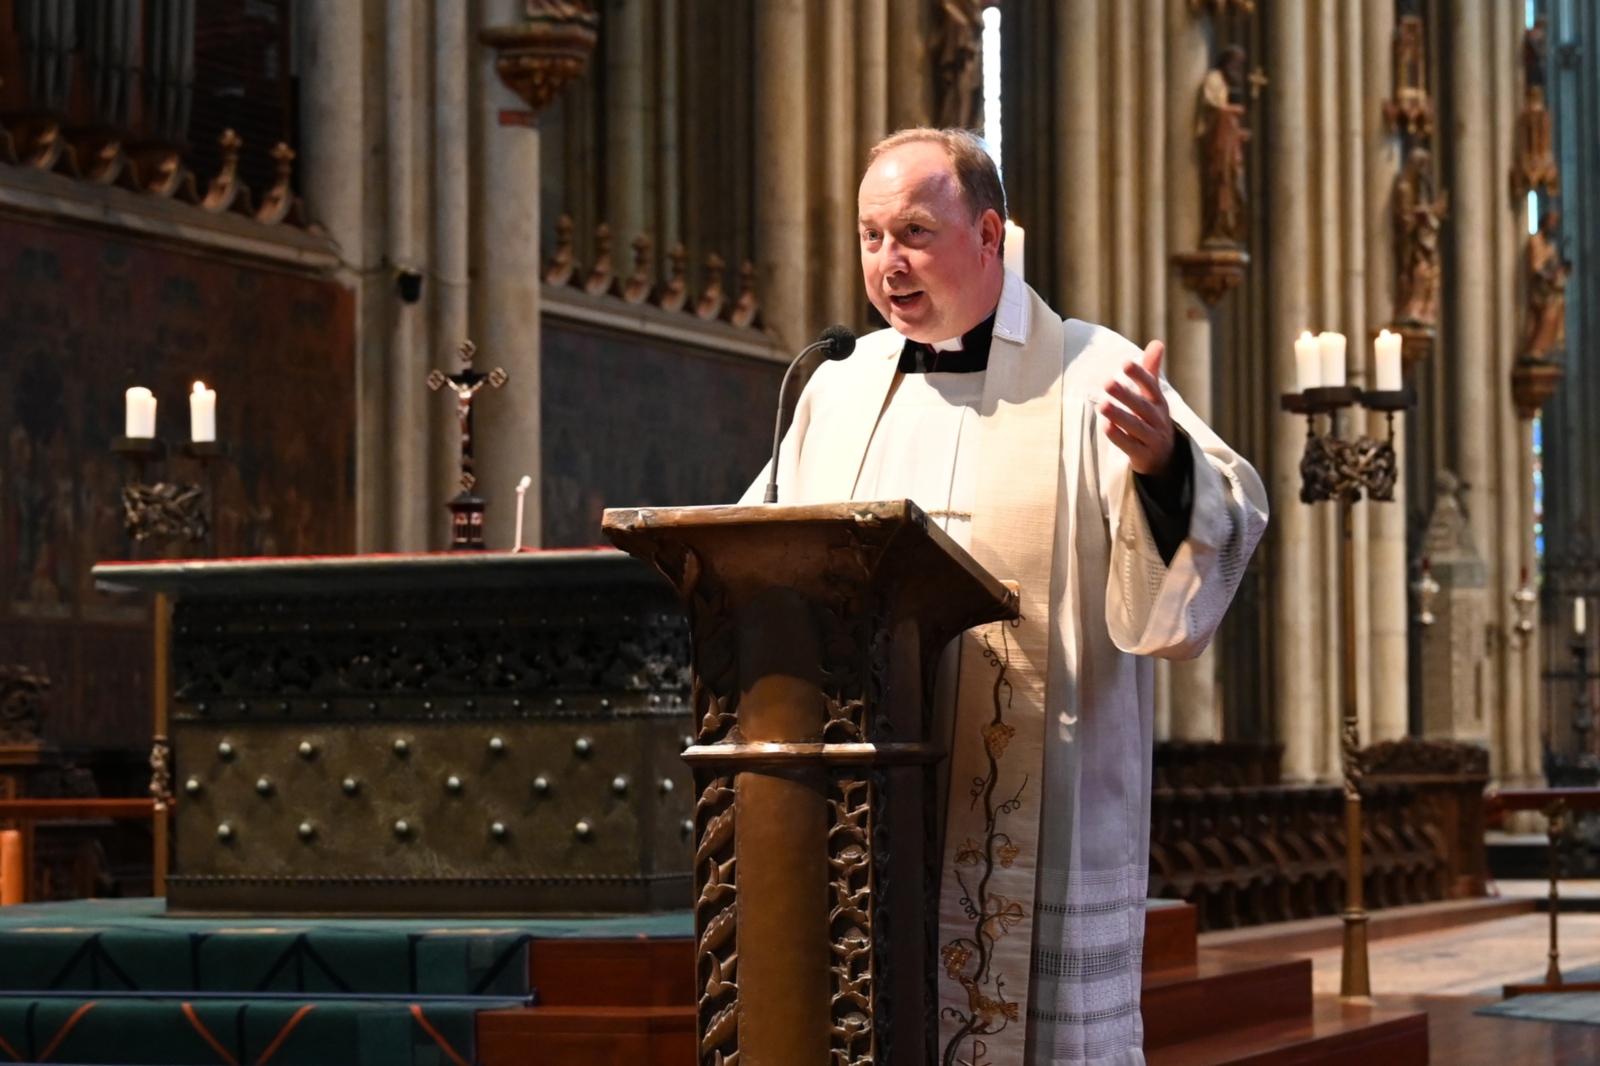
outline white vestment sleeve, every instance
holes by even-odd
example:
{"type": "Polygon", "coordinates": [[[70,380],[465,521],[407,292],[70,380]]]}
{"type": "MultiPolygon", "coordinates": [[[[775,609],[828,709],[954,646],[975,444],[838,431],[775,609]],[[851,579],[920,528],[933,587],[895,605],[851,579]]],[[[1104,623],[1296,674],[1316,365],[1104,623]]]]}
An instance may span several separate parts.
{"type": "Polygon", "coordinates": [[[1193,460],[1192,506],[1189,533],[1168,566],[1163,561],[1148,525],[1127,457],[1120,449],[1106,444],[1098,449],[1102,503],[1109,525],[1111,553],[1106,602],[1106,621],[1115,646],[1127,653],[1173,659],[1195,658],[1205,649],[1220,623],[1242,577],[1246,565],[1268,522],[1268,501],[1258,472],[1208,428],[1163,378],[1162,385],[1174,420],[1188,436],[1193,460]]]}

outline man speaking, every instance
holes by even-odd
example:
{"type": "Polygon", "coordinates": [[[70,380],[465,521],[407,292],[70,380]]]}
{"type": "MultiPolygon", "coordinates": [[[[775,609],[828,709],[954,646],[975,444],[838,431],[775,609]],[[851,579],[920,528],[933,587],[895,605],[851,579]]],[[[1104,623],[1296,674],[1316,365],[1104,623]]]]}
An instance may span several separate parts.
{"type": "MultiPolygon", "coordinates": [[[[777,478],[785,504],[912,498],[996,577],[1019,582],[1022,618],[970,631],[944,656],[934,696],[951,740],[939,907],[940,1063],[1142,1065],[1139,1001],[1148,855],[1154,657],[1187,658],[1199,654],[1217,629],[1268,517],[1259,475],[1187,408],[1161,375],[1162,344],[1140,349],[1110,330],[1058,315],[1002,263],[1005,197],[998,170],[979,139],[966,131],[908,129],[875,146],[859,191],[859,234],[866,293],[891,327],[861,339],[852,358],[822,364],[804,389],[782,449],[777,478]]],[[[760,502],[764,475],[744,500],[760,502]]]]}

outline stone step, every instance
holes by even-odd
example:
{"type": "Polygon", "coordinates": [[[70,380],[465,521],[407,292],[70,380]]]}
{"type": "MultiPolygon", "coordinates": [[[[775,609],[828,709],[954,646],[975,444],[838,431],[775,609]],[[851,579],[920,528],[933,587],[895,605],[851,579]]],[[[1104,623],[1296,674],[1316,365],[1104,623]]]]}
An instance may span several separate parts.
{"type": "Polygon", "coordinates": [[[1146,974],[1143,984],[1142,999],[1146,1049],[1160,1048],[1266,1022],[1306,1018],[1312,1010],[1312,970],[1310,960],[1298,958],[1263,958],[1231,952],[1202,951],[1194,967],[1146,974]]]}
{"type": "Polygon", "coordinates": [[[1262,1023],[1147,1051],[1147,1066],[1377,1066],[1427,1066],[1429,1059],[1428,1019],[1426,1014],[1379,1007],[1346,1006],[1333,997],[1317,997],[1308,1016],[1262,1023]]]}

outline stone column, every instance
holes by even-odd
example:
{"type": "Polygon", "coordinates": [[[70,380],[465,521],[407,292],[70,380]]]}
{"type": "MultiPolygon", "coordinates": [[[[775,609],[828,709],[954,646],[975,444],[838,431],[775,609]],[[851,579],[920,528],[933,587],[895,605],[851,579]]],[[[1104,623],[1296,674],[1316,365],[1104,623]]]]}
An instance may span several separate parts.
{"type": "MultiPolygon", "coordinates": [[[[425,130],[419,128],[423,108],[425,63],[418,63],[416,30],[420,8],[415,0],[387,0],[385,26],[386,65],[387,261],[386,280],[393,284],[399,270],[421,271],[426,241],[419,206],[425,197],[426,177],[418,168],[419,149],[426,146],[425,130]]],[[[389,397],[390,545],[393,550],[418,551],[428,547],[429,459],[427,365],[427,286],[420,301],[409,304],[399,299],[391,299],[389,397]]]]}
{"type": "MultiPolygon", "coordinates": [[[[1161,338],[1168,344],[1167,369],[1170,378],[1173,336],[1168,319],[1170,272],[1167,246],[1169,189],[1172,178],[1168,171],[1167,124],[1169,111],[1166,31],[1169,0],[1141,0],[1139,12],[1140,101],[1139,112],[1142,157],[1139,164],[1139,204],[1141,255],[1140,279],[1142,283],[1140,332],[1144,340],[1161,338]]],[[[1155,735],[1160,741],[1173,737],[1170,661],[1157,659],[1155,690],[1155,735]]]]}
{"type": "MultiPolygon", "coordinates": [[[[1166,108],[1163,125],[1166,169],[1165,232],[1171,252],[1197,251],[1202,240],[1201,165],[1196,129],[1199,94],[1211,62],[1205,20],[1186,0],[1165,0],[1166,108]]],[[[1164,270],[1167,278],[1166,373],[1175,388],[1202,419],[1211,420],[1213,374],[1212,327],[1209,309],[1199,295],[1184,284],[1180,271],[1164,257],[1147,268],[1152,275],[1164,270]]],[[[1221,740],[1221,716],[1216,694],[1216,649],[1210,646],[1199,658],[1170,664],[1171,735],[1175,740],[1221,740]]]]}
{"type": "Polygon", "coordinates": [[[382,259],[381,229],[367,225],[371,205],[366,191],[376,183],[367,169],[374,137],[368,120],[366,28],[362,3],[339,3],[308,6],[302,27],[302,135],[300,167],[308,214],[327,229],[340,248],[340,281],[355,291],[357,304],[356,349],[356,475],[357,551],[382,549],[388,522],[385,467],[387,435],[383,358],[389,339],[381,318],[386,288],[377,276],[382,259]]]}
{"type": "MultiPolygon", "coordinates": [[[[1310,6],[1313,29],[1311,54],[1314,74],[1311,147],[1317,203],[1313,218],[1315,308],[1311,329],[1349,333],[1343,318],[1344,307],[1341,297],[1343,266],[1340,153],[1338,17],[1335,0],[1319,0],[1310,6]]],[[[1340,538],[1337,507],[1331,503],[1314,506],[1316,579],[1321,590],[1317,637],[1321,653],[1317,671],[1323,701],[1318,743],[1322,779],[1337,780],[1341,774],[1341,729],[1343,702],[1342,633],[1338,611],[1343,594],[1339,568],[1340,538]]],[[[1341,431],[1347,433],[1353,411],[1340,416],[1341,431]]]]}
{"type": "Polygon", "coordinates": [[[1140,337],[1140,251],[1138,205],[1142,190],[1139,169],[1140,132],[1136,119],[1140,93],[1136,80],[1139,70],[1137,12],[1122,10],[1124,5],[1113,0],[1101,0],[1103,20],[1109,23],[1110,39],[1109,101],[1111,173],[1110,196],[1111,217],[1111,279],[1106,324],[1141,345],[1152,338],[1140,337]]]}
{"type": "Polygon", "coordinates": [[[1104,316],[1101,287],[1102,257],[1099,220],[1102,207],[1100,114],[1101,110],[1099,0],[1064,0],[1057,12],[1056,54],[1062,58],[1057,70],[1056,123],[1056,198],[1062,228],[1056,247],[1058,286],[1052,306],[1065,316],[1099,322],[1104,316]]]}
{"type": "MultiPolygon", "coordinates": [[[[1364,190],[1362,215],[1365,227],[1365,324],[1367,333],[1392,321],[1394,309],[1393,189],[1400,171],[1400,144],[1383,117],[1383,103],[1392,96],[1393,66],[1394,0],[1367,0],[1362,12],[1361,145],[1364,190]]],[[[1397,481],[1394,502],[1370,506],[1369,542],[1371,722],[1370,741],[1396,739],[1408,733],[1408,571],[1406,537],[1405,477],[1397,481]]],[[[1404,414],[1395,415],[1396,453],[1404,471],[1404,414]]],[[[1375,436],[1387,430],[1383,416],[1368,416],[1367,431],[1375,436]]]]}
{"type": "MultiPolygon", "coordinates": [[[[1269,535],[1273,537],[1272,614],[1274,630],[1274,706],[1279,734],[1285,745],[1283,771],[1286,782],[1304,782],[1314,779],[1316,731],[1321,703],[1313,642],[1319,637],[1319,600],[1313,580],[1311,509],[1299,503],[1299,463],[1304,441],[1304,421],[1273,412],[1269,488],[1274,514],[1269,535]]],[[[1268,335],[1273,369],[1271,390],[1274,395],[1296,389],[1293,340],[1311,322],[1311,291],[1309,271],[1310,213],[1306,190],[1309,173],[1305,9],[1300,3],[1279,3],[1268,8],[1269,52],[1274,99],[1269,130],[1271,190],[1275,224],[1270,231],[1271,285],[1268,335]]]]}
{"type": "MultiPolygon", "coordinates": [[[[479,347],[478,369],[504,368],[511,377],[505,389],[480,391],[475,406],[475,457],[478,476],[477,493],[489,499],[484,537],[490,549],[509,549],[514,542],[515,487],[525,474],[533,479],[526,497],[524,545],[537,546],[542,540],[542,507],[540,387],[540,314],[539,135],[536,127],[500,123],[501,112],[526,113],[528,105],[503,84],[495,71],[495,51],[479,45],[474,50],[477,82],[474,244],[472,251],[475,280],[471,293],[473,335],[479,347]]],[[[518,0],[483,0],[485,26],[515,24],[524,8],[518,0]]]]}
{"type": "MultiPolygon", "coordinates": [[[[469,36],[467,7],[456,0],[434,0],[433,185],[433,254],[431,266],[433,333],[429,354],[434,368],[455,373],[458,345],[470,335],[469,304],[470,221],[469,134],[471,59],[477,46],[469,36]]],[[[435,550],[449,545],[449,523],[443,504],[459,491],[454,403],[436,394],[430,396],[429,425],[433,427],[427,541],[435,550]]]]}
{"type": "Polygon", "coordinates": [[[682,154],[680,132],[680,81],[681,73],[679,0],[656,0],[657,67],[656,120],[656,190],[655,227],[656,250],[663,255],[683,239],[682,212],[682,154]]]}
{"type": "MultiPolygon", "coordinates": [[[[1491,566],[1489,617],[1498,637],[1490,646],[1498,674],[1500,698],[1491,705],[1491,772],[1501,781],[1515,781],[1521,776],[1525,760],[1523,748],[1528,700],[1524,690],[1523,659],[1533,653],[1515,632],[1515,613],[1511,595],[1518,588],[1525,563],[1523,549],[1532,525],[1531,497],[1522,494],[1522,430],[1512,395],[1512,369],[1516,359],[1523,308],[1521,296],[1523,253],[1528,236],[1526,198],[1512,198],[1504,187],[1493,197],[1495,324],[1492,381],[1496,471],[1500,503],[1493,516],[1497,529],[1492,551],[1485,545],[1491,566]]],[[[1489,5],[1493,99],[1493,142],[1491,174],[1508,174],[1515,151],[1515,124],[1523,99],[1520,60],[1524,12],[1513,5],[1489,5]]]]}
{"type": "MultiPolygon", "coordinates": [[[[863,289],[857,231],[857,191],[863,157],[858,150],[855,68],[846,62],[815,73],[823,108],[825,171],[820,237],[824,276],[818,289],[819,305],[814,322],[819,326],[838,322],[857,329],[862,323],[861,305],[863,289]]],[[[822,55],[843,57],[855,54],[856,22],[851,0],[825,0],[822,55]]]]}
{"type": "Polygon", "coordinates": [[[932,112],[932,75],[927,49],[931,26],[931,5],[924,0],[887,0],[888,111],[889,131],[930,124],[932,112]]]}
{"type": "Polygon", "coordinates": [[[755,98],[755,238],[759,291],[762,295],[764,319],[786,349],[798,350],[813,331],[808,330],[807,151],[807,82],[806,13],[804,0],[767,0],[755,8],[756,77],[755,98]]]}
{"type": "Polygon", "coordinates": [[[617,263],[625,265],[618,272],[625,273],[632,265],[632,241],[647,229],[646,134],[646,85],[645,38],[646,12],[643,0],[607,0],[603,10],[599,46],[604,52],[606,140],[606,202],[605,219],[611,226],[617,263]]]}
{"type": "Polygon", "coordinates": [[[1505,174],[1494,172],[1486,31],[1490,18],[1488,0],[1454,0],[1449,18],[1452,80],[1449,89],[1456,119],[1452,129],[1454,168],[1449,184],[1455,255],[1455,283],[1449,304],[1451,330],[1438,356],[1447,360],[1452,394],[1458,474],[1469,487],[1466,496],[1469,524],[1480,552],[1493,544],[1493,519],[1497,504],[1490,454],[1495,424],[1491,377],[1494,294],[1491,268],[1496,192],[1504,188],[1505,174]]]}
{"type": "Polygon", "coordinates": [[[875,144],[887,136],[889,116],[888,15],[887,0],[856,0],[854,7],[856,18],[856,57],[858,163],[864,167],[866,155],[875,144]]]}

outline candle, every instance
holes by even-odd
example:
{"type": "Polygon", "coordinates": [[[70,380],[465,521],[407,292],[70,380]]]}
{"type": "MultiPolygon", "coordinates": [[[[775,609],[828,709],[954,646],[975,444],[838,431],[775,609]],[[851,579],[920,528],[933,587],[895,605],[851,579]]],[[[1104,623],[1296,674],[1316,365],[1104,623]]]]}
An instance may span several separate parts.
{"type": "Polygon", "coordinates": [[[1320,353],[1321,381],[1323,387],[1341,387],[1347,384],[1346,365],[1346,352],[1347,340],[1344,334],[1332,332],[1322,332],[1317,338],[1320,353]]]}
{"type": "Polygon", "coordinates": [[[1573,624],[1575,635],[1582,637],[1586,634],[1586,600],[1580,596],[1574,600],[1573,624]]]}
{"type": "Polygon", "coordinates": [[[1302,392],[1322,386],[1320,353],[1317,339],[1307,330],[1295,341],[1295,353],[1298,390],[1302,392]]]}
{"type": "Polygon", "coordinates": [[[190,398],[191,428],[191,440],[198,443],[205,442],[214,442],[216,438],[215,422],[216,400],[216,392],[206,387],[203,382],[196,381],[190,398]]]}
{"type": "Polygon", "coordinates": [[[157,402],[149,389],[135,386],[127,390],[125,396],[125,436],[132,438],[154,438],[157,402]]]}
{"type": "Polygon", "coordinates": [[[1400,334],[1383,329],[1374,342],[1375,384],[1376,391],[1399,391],[1403,388],[1402,371],[1402,339],[1400,334]]]}
{"type": "Polygon", "coordinates": [[[1020,280],[1024,278],[1024,254],[1025,240],[1023,228],[1008,219],[1005,224],[1003,267],[1016,275],[1020,280]]]}

